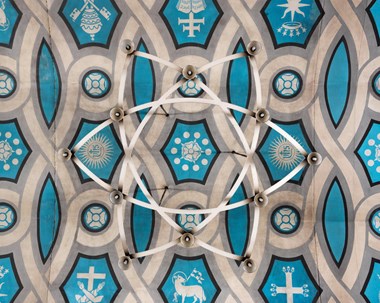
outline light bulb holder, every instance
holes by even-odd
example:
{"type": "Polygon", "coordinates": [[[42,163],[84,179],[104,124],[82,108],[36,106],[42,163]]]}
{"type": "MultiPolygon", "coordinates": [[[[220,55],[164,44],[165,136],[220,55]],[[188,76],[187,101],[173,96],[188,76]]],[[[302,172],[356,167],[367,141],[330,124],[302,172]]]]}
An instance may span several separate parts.
{"type": "Polygon", "coordinates": [[[189,80],[194,79],[197,75],[197,69],[192,65],[188,65],[183,68],[182,73],[183,77],[189,80]]]}
{"type": "Polygon", "coordinates": [[[128,55],[132,55],[134,52],[135,51],[135,47],[134,42],[128,39],[127,39],[120,41],[120,48],[124,53],[128,55]]]}
{"type": "Polygon", "coordinates": [[[261,43],[260,43],[257,41],[251,41],[246,47],[246,52],[247,52],[249,56],[255,56],[260,52],[262,48],[261,43]]]}
{"type": "Polygon", "coordinates": [[[322,161],[322,157],[319,153],[315,152],[312,152],[308,154],[307,158],[307,162],[311,165],[319,165],[322,161]]]}
{"type": "Polygon", "coordinates": [[[181,236],[180,241],[181,243],[184,247],[189,248],[193,246],[194,246],[195,240],[194,235],[190,233],[185,233],[181,236]]]}
{"type": "Polygon", "coordinates": [[[111,109],[110,114],[110,118],[114,121],[121,121],[124,117],[124,113],[123,109],[122,109],[118,107],[115,107],[111,109]]]}
{"type": "Polygon", "coordinates": [[[243,267],[244,271],[246,271],[248,273],[252,273],[256,271],[257,269],[255,262],[252,259],[248,258],[246,259],[245,259],[243,263],[243,267]]]}
{"type": "Polygon", "coordinates": [[[269,111],[263,108],[259,108],[256,112],[256,120],[261,123],[265,123],[266,122],[270,119],[270,115],[269,111]]]}
{"type": "Polygon", "coordinates": [[[58,156],[59,160],[63,161],[67,161],[71,159],[72,153],[68,148],[62,148],[58,150],[58,156]]]}
{"type": "Polygon", "coordinates": [[[268,197],[263,193],[259,193],[254,196],[254,201],[255,205],[259,208],[263,208],[263,207],[267,206],[267,205],[269,201],[268,197]]]}
{"type": "Polygon", "coordinates": [[[122,192],[118,191],[119,190],[115,190],[110,193],[109,198],[111,202],[111,203],[115,204],[119,204],[121,203],[123,199],[123,195],[122,192]]]}
{"type": "Polygon", "coordinates": [[[120,269],[125,271],[125,270],[129,269],[131,261],[131,258],[128,256],[123,256],[119,258],[118,265],[120,269]]]}

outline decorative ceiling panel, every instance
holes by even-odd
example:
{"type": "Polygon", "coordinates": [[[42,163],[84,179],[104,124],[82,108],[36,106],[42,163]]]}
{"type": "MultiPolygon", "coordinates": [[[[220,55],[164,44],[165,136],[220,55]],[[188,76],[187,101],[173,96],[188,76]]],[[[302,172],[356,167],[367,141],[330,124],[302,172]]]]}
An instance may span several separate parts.
{"type": "Polygon", "coordinates": [[[306,303],[313,302],[379,302],[380,288],[380,0],[0,0],[0,302],[144,302],[179,302],[183,303],[234,302],[306,303]],[[62,148],[71,161],[62,161],[62,148]]]}

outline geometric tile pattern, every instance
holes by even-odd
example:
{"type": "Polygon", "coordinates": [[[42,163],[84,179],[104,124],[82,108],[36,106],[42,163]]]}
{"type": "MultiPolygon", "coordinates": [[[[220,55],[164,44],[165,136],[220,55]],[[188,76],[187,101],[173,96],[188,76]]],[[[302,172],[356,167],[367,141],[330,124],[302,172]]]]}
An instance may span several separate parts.
{"type": "MultiPolygon", "coordinates": [[[[120,259],[120,267],[125,270],[129,268],[129,261],[138,258],[142,264],[142,257],[149,256],[178,244],[188,247],[199,246],[218,254],[226,256],[239,262],[244,261],[244,268],[252,268],[253,262],[250,258],[252,253],[259,223],[259,210],[268,204],[267,195],[275,191],[299,172],[307,164],[320,164],[320,155],[309,153],[293,138],[282,128],[270,121],[270,115],[266,110],[261,108],[261,95],[257,94],[257,111],[250,111],[246,108],[224,102],[218,98],[216,94],[196,77],[196,69],[191,66],[181,67],[139,50],[135,50],[132,42],[128,40],[122,42],[122,50],[127,52],[126,62],[130,62],[130,55],[145,58],[165,65],[178,71],[181,70],[184,78],[175,84],[156,101],[148,102],[132,108],[126,109],[122,95],[125,86],[120,84],[118,106],[113,108],[110,112],[110,118],[82,135],[70,149],[65,148],[58,151],[59,158],[63,161],[72,159],[78,168],[101,187],[110,193],[110,201],[117,206],[117,213],[123,213],[123,201],[134,204],[131,219],[133,221],[131,230],[135,252],[130,252],[123,219],[119,216],[118,221],[124,254],[120,259]],[[137,141],[143,130],[159,107],[165,112],[165,117],[171,116],[164,108],[163,104],[182,103],[188,101],[192,103],[209,104],[218,105],[230,120],[244,148],[245,154],[240,154],[234,151],[230,153],[246,157],[240,176],[236,179],[227,195],[220,203],[218,207],[204,210],[189,208],[178,209],[161,206],[163,195],[157,203],[147,188],[147,181],[144,176],[144,182],[138,174],[134,162],[131,156],[134,151],[144,162],[149,151],[144,149],[134,150],[138,146],[137,141]],[[225,252],[202,241],[194,234],[198,232],[222,210],[244,206],[252,202],[255,206],[255,220],[248,247],[247,242],[248,234],[245,235],[246,241],[244,249],[239,249],[241,254],[236,254],[225,252]],[[260,126],[265,124],[287,139],[293,147],[295,153],[300,153],[297,157],[298,163],[276,184],[264,190],[260,190],[260,182],[252,156],[258,139],[260,126]],[[119,185],[115,189],[110,183],[109,179],[107,183],[99,176],[99,172],[92,171],[86,166],[99,163],[82,156],[89,154],[92,158],[93,147],[85,153],[80,149],[94,143],[93,140],[113,122],[117,122],[125,155],[119,177],[119,185]],[[160,214],[163,219],[179,233],[180,237],[164,245],[148,249],[152,236],[152,232],[143,236],[139,226],[134,225],[134,221],[140,221],[145,218],[152,222],[149,209],[153,209],[160,214]],[[168,96],[185,82],[189,75],[193,75],[192,79],[213,99],[198,98],[188,99],[168,99],[168,96]],[[257,125],[251,147],[235,120],[231,116],[231,109],[254,117],[257,125]],[[192,226],[191,231],[187,227],[183,228],[170,218],[169,213],[190,215],[204,212],[209,214],[207,219],[192,226]],[[237,202],[234,198],[238,192],[238,188],[243,187],[242,182],[250,168],[252,171],[255,189],[252,198],[247,198],[246,193],[237,202]],[[138,112],[145,109],[145,115],[137,129],[128,143],[128,132],[132,125],[122,121],[130,115],[138,112]],[[128,194],[129,190],[125,186],[125,179],[128,174],[132,175],[139,188],[135,190],[134,198],[130,198],[128,194]],[[142,242],[140,238],[148,239],[148,244],[136,246],[142,242]],[[138,200],[136,194],[142,196],[138,200]],[[141,207],[146,209],[143,213],[141,207]]],[[[206,184],[206,178],[212,167],[207,167],[209,163],[213,164],[217,155],[221,153],[210,132],[206,119],[188,121],[176,119],[164,146],[159,150],[170,167],[175,184],[189,182],[206,184]],[[200,163],[207,169],[200,169],[200,163]]],[[[249,53],[250,46],[247,52],[243,51],[220,61],[228,61],[249,56],[254,72],[257,89],[261,88],[260,80],[257,76],[256,59],[249,53]]],[[[236,244],[234,232],[228,229],[231,248],[235,252],[236,244]]],[[[213,63],[198,69],[204,71],[213,67],[213,63]]],[[[108,149],[108,143],[103,147],[97,147],[97,152],[108,149]]],[[[164,128],[165,120],[164,124],[155,126],[159,129],[164,128]]],[[[109,157],[105,157],[104,161],[110,161],[109,157]]],[[[165,186],[164,196],[169,186],[165,186]]],[[[227,228],[231,225],[226,221],[227,228]]],[[[136,59],[133,66],[136,67],[136,59]]]]}
{"type": "MultiPolygon", "coordinates": [[[[379,239],[380,232],[378,152],[380,126],[380,98],[379,55],[380,1],[250,0],[223,1],[211,0],[124,1],[112,0],[59,1],[0,0],[0,302],[172,302],[175,296],[179,302],[292,302],[378,302],[380,290],[379,239]],[[133,62],[127,67],[128,80],[121,75],[125,58],[117,45],[125,38],[143,42],[140,49],[180,65],[190,63],[199,66],[240,51],[253,39],[262,42],[263,49],[257,57],[264,104],[278,124],[296,126],[292,135],[306,149],[320,151],[324,160],[319,167],[305,169],[274,194],[262,217],[254,253],[258,269],[252,276],[244,273],[241,265],[199,248],[185,249],[177,246],[132,264],[132,270],[124,272],[117,267],[117,258],[123,253],[117,223],[118,216],[124,219],[126,229],[146,223],[148,231],[135,230],[136,242],[152,248],[174,239],[162,217],[148,215],[140,222],[132,221],[132,211],[118,214],[105,193],[81,171],[57,160],[56,149],[76,143],[82,128],[90,129],[108,118],[110,108],[116,105],[118,84],[125,82],[124,100],[129,108],[152,101],[180,78],[180,74],[155,63],[146,65],[147,74],[132,78],[133,62]],[[188,296],[175,288],[199,286],[201,296],[188,296]]],[[[166,105],[158,109],[136,149],[151,151],[143,156],[144,162],[135,154],[137,170],[153,197],[164,206],[207,209],[230,189],[242,166],[242,149],[230,124],[211,105],[189,104],[181,109],[176,105],[166,105]],[[206,121],[219,154],[204,184],[194,181],[176,184],[161,151],[176,121],[206,121]]],[[[206,84],[225,100],[252,110],[256,103],[256,87],[244,59],[202,73],[206,84]]],[[[241,213],[230,211],[215,221],[198,237],[223,250],[244,251],[247,226],[251,229],[254,219],[247,208],[241,213]]],[[[102,180],[116,187],[124,153],[117,128],[110,127],[86,155],[102,180]]],[[[271,138],[271,131],[263,126],[255,159],[263,189],[267,188],[285,173],[282,165],[291,154],[285,145],[278,149],[280,138],[271,138]]],[[[252,139],[254,126],[252,121],[232,112],[244,133],[252,139]]],[[[189,218],[173,214],[172,218],[187,227],[204,222],[208,215],[189,218]]],[[[202,97],[204,92],[191,82],[181,88],[183,93],[202,97]]],[[[141,121],[137,115],[129,115],[129,141],[141,121]]],[[[131,175],[124,180],[132,198],[139,190],[131,175]]],[[[254,191],[249,175],[239,193],[250,197],[254,191]]]]}

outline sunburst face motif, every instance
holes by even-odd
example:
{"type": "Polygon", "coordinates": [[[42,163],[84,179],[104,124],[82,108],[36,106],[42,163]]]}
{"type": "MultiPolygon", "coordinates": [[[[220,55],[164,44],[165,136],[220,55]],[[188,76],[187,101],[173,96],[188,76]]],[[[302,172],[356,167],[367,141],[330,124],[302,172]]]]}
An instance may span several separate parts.
{"type": "MultiPolygon", "coordinates": [[[[281,169],[287,170],[292,168],[296,166],[303,159],[303,155],[287,140],[282,136],[280,136],[273,141],[270,146],[269,152],[270,154],[270,158],[273,164],[277,167],[281,169]]],[[[298,142],[300,141],[296,139],[298,142]]]]}
{"type": "Polygon", "coordinates": [[[108,164],[112,156],[113,152],[113,148],[111,143],[109,139],[104,135],[100,134],[97,134],[91,138],[80,148],[79,152],[80,158],[87,167],[92,168],[102,168],[108,164]]]}

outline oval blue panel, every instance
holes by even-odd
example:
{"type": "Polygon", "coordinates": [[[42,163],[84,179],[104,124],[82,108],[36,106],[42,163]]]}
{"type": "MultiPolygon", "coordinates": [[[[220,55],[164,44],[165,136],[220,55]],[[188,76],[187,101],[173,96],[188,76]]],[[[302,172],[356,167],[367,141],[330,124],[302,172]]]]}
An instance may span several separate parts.
{"type": "Polygon", "coordinates": [[[329,188],[325,202],[323,212],[323,228],[325,237],[331,254],[337,266],[340,267],[342,261],[345,253],[347,242],[347,208],[345,198],[343,194],[341,186],[337,178],[335,178],[329,188]]]}
{"type": "Polygon", "coordinates": [[[349,54],[346,40],[342,38],[335,49],[330,60],[327,70],[325,86],[325,94],[329,113],[335,128],[338,126],[344,114],[348,102],[350,82],[350,67],[349,54]]]}
{"type": "MultiPolygon", "coordinates": [[[[153,233],[154,223],[155,219],[153,211],[143,207],[133,204],[131,211],[131,227],[132,239],[135,250],[137,252],[145,251],[149,248],[153,233]]],[[[133,197],[145,203],[149,203],[147,199],[140,188],[137,186],[133,197]]],[[[149,189],[147,186],[147,182],[144,176],[141,176],[143,182],[145,186],[149,189]]],[[[144,258],[139,258],[141,264],[144,258]]]]}
{"type": "MultiPolygon", "coordinates": [[[[226,211],[226,226],[228,239],[231,250],[233,254],[243,255],[245,251],[247,245],[249,232],[249,224],[250,218],[248,205],[245,205],[232,210],[226,211]]],[[[229,204],[233,204],[238,202],[247,198],[245,190],[243,184],[241,184],[229,202],[229,204]]]]}
{"type": "Polygon", "coordinates": [[[58,69],[57,64],[50,49],[44,38],[43,40],[38,53],[37,62],[37,82],[39,102],[44,119],[49,129],[52,124],[55,118],[59,103],[61,91],[61,81],[58,69]]]}
{"type": "MultiPolygon", "coordinates": [[[[251,73],[249,60],[246,56],[238,59],[231,61],[228,72],[227,81],[227,96],[230,103],[238,105],[242,107],[247,108],[249,102],[251,91],[251,73]]],[[[245,47],[242,40],[240,39],[235,48],[234,53],[239,53],[245,51],[245,47]]],[[[238,123],[241,124],[244,116],[241,112],[233,111],[232,112],[238,123]]]]}
{"type": "MultiPolygon", "coordinates": [[[[135,56],[133,63],[132,72],[132,92],[135,105],[139,105],[144,104],[150,102],[154,100],[155,86],[155,80],[153,66],[151,61],[145,58],[135,56]]],[[[147,47],[142,39],[141,39],[137,47],[137,50],[148,53],[147,47]]],[[[138,116],[141,122],[145,115],[150,109],[145,109],[138,112],[138,116]]]]}
{"type": "Polygon", "coordinates": [[[43,263],[47,263],[46,262],[50,255],[54,245],[57,237],[60,224],[61,214],[59,200],[56,187],[52,178],[50,174],[48,174],[47,178],[46,178],[41,190],[38,207],[38,236],[39,248],[41,256],[43,263]]]}

